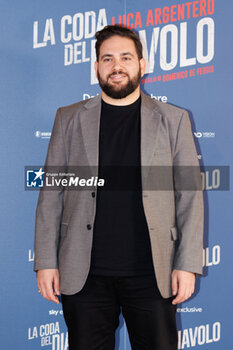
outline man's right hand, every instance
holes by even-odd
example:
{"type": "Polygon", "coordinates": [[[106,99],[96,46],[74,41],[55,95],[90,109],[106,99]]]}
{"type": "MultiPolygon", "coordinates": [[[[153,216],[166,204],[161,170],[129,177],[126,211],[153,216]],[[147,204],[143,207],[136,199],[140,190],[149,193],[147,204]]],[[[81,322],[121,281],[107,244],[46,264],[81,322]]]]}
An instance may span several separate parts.
{"type": "Polygon", "coordinates": [[[59,300],[57,296],[55,295],[60,295],[59,273],[58,269],[43,269],[37,271],[37,279],[38,289],[41,295],[46,299],[54,302],[58,304],[59,304],[59,300]]]}

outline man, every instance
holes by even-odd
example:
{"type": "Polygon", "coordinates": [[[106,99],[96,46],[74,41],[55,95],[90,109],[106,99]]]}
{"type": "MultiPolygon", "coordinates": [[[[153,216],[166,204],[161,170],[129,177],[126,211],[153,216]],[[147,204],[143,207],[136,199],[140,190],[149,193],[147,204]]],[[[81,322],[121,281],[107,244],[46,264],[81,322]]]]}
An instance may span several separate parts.
{"type": "Polygon", "coordinates": [[[116,183],[124,174],[128,165],[135,170],[126,184],[136,184],[136,190],[109,190],[99,189],[79,191],[41,191],[38,202],[36,218],[35,263],[39,291],[44,298],[59,304],[58,296],[61,292],[65,320],[68,328],[70,350],[114,350],[115,331],[119,324],[119,316],[121,309],[128,329],[132,349],[177,350],[177,335],[175,315],[176,305],[188,299],[194,292],[195,274],[202,274],[203,201],[201,191],[178,189],[182,176],[177,172],[172,173],[172,188],[152,190],[151,179],[156,183],[162,180],[159,174],[153,177],[151,171],[155,166],[171,169],[176,166],[198,166],[198,162],[187,112],[183,110],[151,99],[140,91],[140,80],[145,71],[145,61],[142,56],[142,45],[136,34],[129,29],[119,26],[108,26],[97,33],[95,70],[102,90],[101,96],[66,107],[58,109],[47,154],[46,166],[98,166],[100,176],[107,181],[114,175],[105,168],[117,169],[116,183]]]}

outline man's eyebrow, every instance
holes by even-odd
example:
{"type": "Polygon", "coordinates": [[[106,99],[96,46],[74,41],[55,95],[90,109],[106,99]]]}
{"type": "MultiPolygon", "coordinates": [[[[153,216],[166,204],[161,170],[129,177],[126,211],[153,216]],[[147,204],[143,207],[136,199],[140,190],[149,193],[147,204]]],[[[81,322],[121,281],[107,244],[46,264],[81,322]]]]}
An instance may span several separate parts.
{"type": "MultiPolygon", "coordinates": [[[[129,55],[133,57],[135,56],[131,53],[129,52],[123,52],[125,53],[121,53],[120,56],[124,56],[129,55]]],[[[106,57],[113,57],[113,55],[111,54],[105,54],[100,57],[102,59],[106,57]]]]}
{"type": "Polygon", "coordinates": [[[129,52],[124,52],[126,53],[121,53],[121,56],[125,55],[129,55],[133,57],[135,56],[133,54],[129,52]]]}
{"type": "Polygon", "coordinates": [[[114,55],[109,54],[105,54],[100,57],[102,59],[106,57],[112,57],[114,55]]]}

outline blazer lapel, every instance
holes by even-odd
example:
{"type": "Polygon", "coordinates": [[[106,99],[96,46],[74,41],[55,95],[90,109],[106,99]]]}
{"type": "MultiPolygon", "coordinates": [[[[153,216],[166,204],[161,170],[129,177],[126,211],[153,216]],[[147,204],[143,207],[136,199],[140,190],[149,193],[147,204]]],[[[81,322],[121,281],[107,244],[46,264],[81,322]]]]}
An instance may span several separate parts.
{"type": "Polygon", "coordinates": [[[96,168],[98,167],[99,147],[99,128],[100,124],[101,102],[101,96],[99,95],[94,98],[90,100],[84,105],[85,109],[81,114],[80,119],[81,126],[84,143],[85,148],[88,161],[90,166],[96,168]]]}
{"type": "Polygon", "coordinates": [[[157,106],[156,107],[150,97],[142,93],[141,94],[142,99],[141,108],[141,166],[150,166],[153,154],[155,152],[158,139],[158,133],[161,120],[161,115],[158,111],[157,106]]]}
{"type": "Polygon", "coordinates": [[[141,105],[141,149],[142,183],[143,188],[145,188],[146,179],[148,174],[149,167],[152,162],[153,155],[156,150],[158,139],[158,135],[161,119],[161,115],[158,111],[158,108],[151,99],[151,98],[141,92],[141,96],[142,100],[141,105]]]}

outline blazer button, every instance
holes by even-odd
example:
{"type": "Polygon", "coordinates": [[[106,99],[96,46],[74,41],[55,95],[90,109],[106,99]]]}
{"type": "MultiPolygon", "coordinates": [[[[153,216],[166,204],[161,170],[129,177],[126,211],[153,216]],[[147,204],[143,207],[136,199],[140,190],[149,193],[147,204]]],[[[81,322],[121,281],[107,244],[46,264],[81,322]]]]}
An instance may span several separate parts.
{"type": "Polygon", "coordinates": [[[87,224],[87,229],[90,230],[91,230],[92,227],[91,224],[87,224]]]}
{"type": "Polygon", "coordinates": [[[95,197],[95,192],[92,192],[91,194],[94,199],[95,197]]]}

